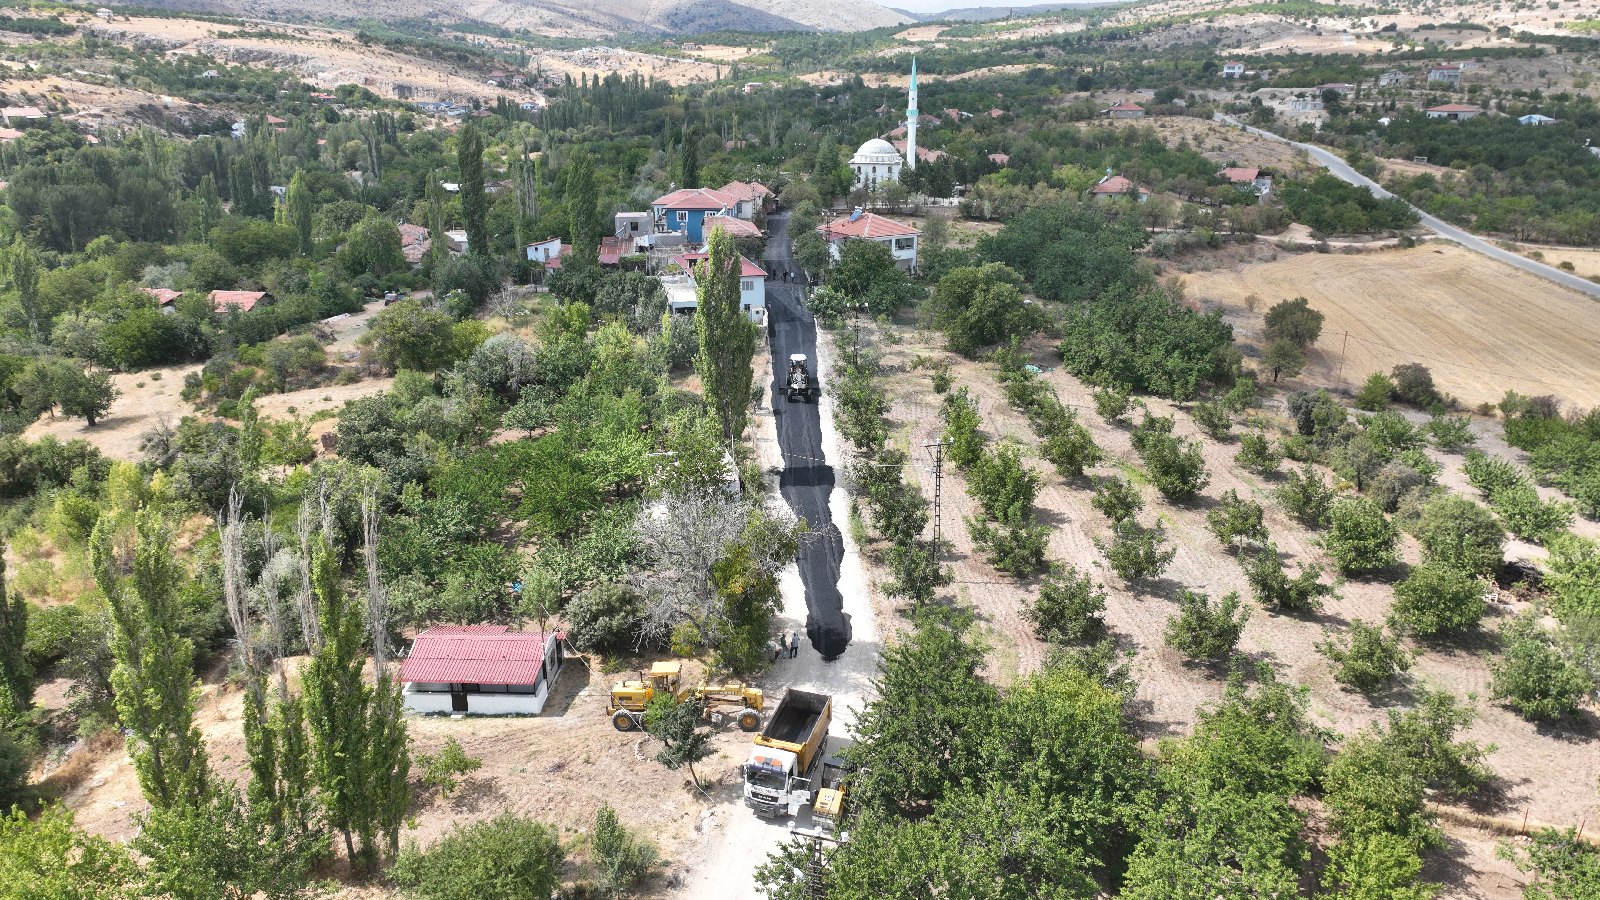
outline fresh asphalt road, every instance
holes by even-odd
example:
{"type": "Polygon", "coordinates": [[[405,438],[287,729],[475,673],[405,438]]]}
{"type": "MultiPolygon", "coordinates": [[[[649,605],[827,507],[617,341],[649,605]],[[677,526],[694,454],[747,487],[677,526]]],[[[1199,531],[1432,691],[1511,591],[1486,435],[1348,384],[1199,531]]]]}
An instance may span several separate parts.
{"type": "MultiPolygon", "coordinates": [[[[1440,235],[1487,256],[1600,299],[1600,285],[1577,276],[1506,250],[1413,207],[1420,217],[1422,223],[1440,235]]],[[[1394,196],[1370,179],[1356,171],[1334,153],[1314,145],[1293,141],[1275,134],[1242,124],[1232,117],[1219,114],[1218,120],[1266,138],[1290,144],[1305,151],[1314,159],[1324,164],[1333,175],[1348,183],[1364,187],[1378,197],[1386,199],[1394,196]]]]}
{"type": "Polygon", "coordinates": [[[788,402],[785,384],[790,354],[805,354],[812,374],[820,378],[814,317],[802,307],[801,271],[790,255],[786,213],[768,218],[769,236],[764,263],[773,276],[765,285],[773,378],[770,399],[784,465],[780,479],[780,493],[796,516],[803,518],[812,534],[803,543],[798,563],[808,611],[806,631],[813,648],[827,661],[841,656],[851,639],[850,617],[843,612],[843,599],[838,585],[844,549],[840,532],[829,512],[829,499],[836,482],[834,468],[825,461],[819,399],[788,402]],[[783,282],[784,273],[792,274],[797,283],[783,282]]]}

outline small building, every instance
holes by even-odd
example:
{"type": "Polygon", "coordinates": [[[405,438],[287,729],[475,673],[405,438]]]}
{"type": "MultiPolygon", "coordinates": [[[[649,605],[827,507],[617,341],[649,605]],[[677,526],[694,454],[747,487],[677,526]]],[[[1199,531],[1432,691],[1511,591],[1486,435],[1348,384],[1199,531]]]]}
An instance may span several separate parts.
{"type": "Polygon", "coordinates": [[[1399,70],[1392,70],[1379,76],[1377,84],[1381,87],[1385,87],[1402,86],[1411,82],[1412,76],[1399,70]]]}
{"type": "Polygon", "coordinates": [[[761,87],[762,83],[760,82],[746,82],[742,88],[742,92],[746,94],[752,94],[761,87]]]}
{"type": "Polygon", "coordinates": [[[731,215],[736,205],[736,200],[718,191],[700,188],[678,190],[653,200],[654,230],[658,233],[681,232],[685,234],[688,242],[698,244],[704,241],[703,219],[708,215],[731,215]]]}
{"type": "Polygon", "coordinates": [[[1289,100],[1288,105],[1290,111],[1302,112],[1321,111],[1324,109],[1324,103],[1319,99],[1294,98],[1289,100]]]}
{"type": "Polygon", "coordinates": [[[993,119],[997,119],[1003,115],[1004,115],[1004,111],[997,108],[989,110],[989,116],[993,119]]]}
{"type": "Polygon", "coordinates": [[[1529,114],[1518,118],[1519,123],[1523,125],[1534,125],[1534,126],[1551,124],[1560,120],[1538,114],[1529,114]]]}
{"type": "Polygon", "coordinates": [[[851,238],[875,241],[888,247],[897,266],[915,274],[920,231],[913,226],[858,209],[850,217],[818,226],[818,230],[829,243],[832,257],[836,260],[841,257],[843,243],[851,238]]]}
{"type": "Polygon", "coordinates": [[[513,85],[520,86],[525,84],[526,80],[523,75],[518,74],[512,76],[509,82],[513,85]]]}
{"type": "Polygon", "coordinates": [[[598,261],[603,266],[617,266],[623,256],[632,255],[632,242],[624,238],[613,236],[602,236],[598,250],[598,261]]]}
{"type": "Polygon", "coordinates": [[[175,302],[178,297],[182,296],[182,292],[163,288],[153,288],[145,287],[140,290],[154,298],[163,314],[171,314],[175,312],[175,302]]]}
{"type": "Polygon", "coordinates": [[[111,9],[102,7],[97,9],[95,15],[100,18],[107,19],[111,19],[114,15],[114,13],[111,9]]]}
{"type": "Polygon", "coordinates": [[[458,254],[467,252],[469,245],[467,231],[460,229],[444,231],[447,251],[458,254]]]}
{"type": "Polygon", "coordinates": [[[530,261],[536,261],[548,265],[552,260],[556,261],[556,267],[559,268],[559,258],[562,254],[565,246],[566,252],[570,253],[570,245],[564,245],[558,236],[542,241],[531,243],[526,246],[526,258],[530,261]]]}
{"type": "Polygon", "coordinates": [[[494,71],[488,74],[486,81],[487,85],[499,86],[505,83],[508,76],[504,72],[494,71]]]}
{"type": "MultiPolygon", "coordinates": [[[[681,271],[661,276],[660,280],[667,294],[670,311],[675,315],[692,314],[698,304],[697,284],[694,274],[694,265],[707,258],[706,252],[683,253],[671,260],[681,271]]],[[[740,255],[739,259],[740,271],[740,306],[754,324],[764,325],[766,321],[765,290],[766,270],[740,255]]]]}
{"type": "Polygon", "coordinates": [[[1259,167],[1225,167],[1216,173],[1216,177],[1235,185],[1245,185],[1252,184],[1259,175],[1259,167]]]}
{"type": "Polygon", "coordinates": [[[652,231],[652,215],[648,212],[619,212],[614,215],[614,234],[619,237],[623,237],[633,240],[647,237],[652,231]]]}
{"type": "Polygon", "coordinates": [[[1463,121],[1471,118],[1483,112],[1481,108],[1463,104],[1452,103],[1429,108],[1425,111],[1428,118],[1440,118],[1452,121],[1463,121]]]}
{"type": "Polygon", "coordinates": [[[415,265],[420,264],[431,250],[431,235],[428,228],[408,223],[397,226],[402,238],[402,251],[408,263],[415,265]]]}
{"type": "Polygon", "coordinates": [[[201,73],[200,77],[208,79],[215,79],[221,77],[219,71],[211,68],[201,73]]]}
{"type": "Polygon", "coordinates": [[[708,234],[714,233],[717,228],[721,228],[729,235],[735,237],[761,237],[761,232],[754,223],[747,220],[731,216],[718,216],[706,216],[702,226],[708,234]]]}
{"type": "Polygon", "coordinates": [[[1143,118],[1145,114],[1144,108],[1132,102],[1123,102],[1101,111],[1103,115],[1118,119],[1134,119],[1143,118]]]}
{"type": "Polygon", "coordinates": [[[215,290],[210,292],[208,296],[218,314],[225,314],[232,309],[236,309],[242,313],[249,312],[258,306],[268,305],[271,301],[269,296],[266,292],[254,291],[237,291],[215,290]]]}
{"type": "Polygon", "coordinates": [[[1221,69],[1221,75],[1225,78],[1238,78],[1242,77],[1245,71],[1245,63],[1238,61],[1229,60],[1225,61],[1221,69]]]}
{"type": "Polygon", "coordinates": [[[1433,83],[1443,83],[1451,85],[1459,85],[1461,81],[1462,70],[1460,66],[1452,64],[1444,64],[1430,68],[1426,81],[1433,83]]]}
{"type": "Polygon", "coordinates": [[[897,181],[904,162],[901,155],[891,143],[876,137],[862,144],[850,160],[849,165],[855,174],[855,185],[871,190],[886,182],[897,181]]]}
{"type": "Polygon", "coordinates": [[[1135,197],[1138,202],[1142,203],[1147,201],[1151,192],[1147,189],[1137,186],[1129,179],[1120,175],[1109,175],[1089,190],[1090,197],[1096,201],[1108,201],[1125,197],[1135,197]]]}
{"type": "Polygon", "coordinates": [[[991,153],[987,158],[992,162],[1002,167],[1006,167],[1009,163],[1009,155],[1004,153],[991,153]]]}
{"type": "Polygon", "coordinates": [[[288,124],[286,120],[269,114],[266,118],[267,124],[274,126],[280,126],[288,124]]]}
{"type": "Polygon", "coordinates": [[[722,194],[734,200],[733,215],[741,219],[751,219],[757,211],[764,211],[773,197],[772,191],[759,183],[753,182],[748,183],[733,181],[716,190],[722,194]]]}
{"type": "Polygon", "coordinates": [[[1324,92],[1331,90],[1342,96],[1352,91],[1353,87],[1351,84],[1339,82],[1341,83],[1326,83],[1315,86],[1314,90],[1320,95],[1324,92]]]}
{"type": "Polygon", "coordinates": [[[9,143],[23,136],[24,132],[16,129],[8,128],[0,128],[0,144],[9,143]]]}
{"type": "Polygon", "coordinates": [[[434,626],[417,635],[407,656],[401,662],[403,708],[410,712],[476,715],[537,715],[541,712],[564,661],[564,634],[559,632],[512,632],[504,625],[434,626]]]}
{"type": "Polygon", "coordinates": [[[0,117],[7,126],[16,128],[47,121],[50,117],[34,105],[23,107],[0,107],[0,117]]]}

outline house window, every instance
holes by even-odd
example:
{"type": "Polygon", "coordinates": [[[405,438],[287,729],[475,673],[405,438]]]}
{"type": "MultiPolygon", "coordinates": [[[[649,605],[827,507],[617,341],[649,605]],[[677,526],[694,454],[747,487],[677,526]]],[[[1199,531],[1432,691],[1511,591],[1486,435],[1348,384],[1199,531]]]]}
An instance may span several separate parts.
{"type": "Polygon", "coordinates": [[[877,173],[877,166],[872,166],[872,174],[876,175],[877,173]]]}
{"type": "Polygon", "coordinates": [[[894,241],[894,249],[899,250],[910,250],[915,248],[915,238],[907,237],[903,238],[896,238],[894,241]]]}
{"type": "Polygon", "coordinates": [[[746,292],[754,290],[754,285],[753,280],[746,279],[741,281],[741,290],[746,292]]]}
{"type": "Polygon", "coordinates": [[[687,222],[687,212],[683,211],[679,211],[677,214],[677,220],[680,222],[687,222]]]}

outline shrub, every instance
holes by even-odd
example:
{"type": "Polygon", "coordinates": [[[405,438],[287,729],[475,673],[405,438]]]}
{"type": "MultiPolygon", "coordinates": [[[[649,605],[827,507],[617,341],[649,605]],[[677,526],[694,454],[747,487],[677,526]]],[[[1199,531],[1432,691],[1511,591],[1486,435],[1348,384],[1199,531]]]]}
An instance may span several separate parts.
{"type": "Polygon", "coordinates": [[[1268,543],[1265,548],[1243,558],[1243,568],[1255,599],[1261,605],[1292,611],[1317,608],[1320,597],[1333,595],[1333,588],[1320,582],[1321,569],[1316,566],[1303,566],[1298,576],[1292,579],[1287,576],[1275,544],[1268,543]]]}
{"type": "Polygon", "coordinates": [[[1091,506],[1115,523],[1134,519],[1144,504],[1142,493],[1133,485],[1116,476],[1112,476],[1100,480],[1097,484],[1091,506]]]}
{"type": "Polygon", "coordinates": [[[1455,742],[1455,734],[1470,727],[1475,717],[1473,709],[1460,707],[1451,693],[1425,691],[1416,708],[1403,712],[1391,710],[1388,715],[1388,730],[1379,738],[1382,746],[1397,757],[1406,761],[1412,770],[1430,784],[1449,794],[1459,797],[1469,795],[1486,786],[1495,776],[1483,760],[1496,749],[1492,744],[1486,749],[1472,742],[1455,742]]]}
{"type": "Polygon", "coordinates": [[[1450,451],[1459,449],[1475,442],[1476,436],[1471,427],[1471,419],[1467,416],[1436,415],[1432,418],[1426,427],[1434,445],[1441,450],[1450,451]]]}
{"type": "Polygon", "coordinates": [[[1036,407],[1030,417],[1033,427],[1044,439],[1039,448],[1040,455],[1051,463],[1063,478],[1078,478],[1083,476],[1085,469],[1099,464],[1105,455],[1095,443],[1088,429],[1077,421],[1076,412],[1062,405],[1052,397],[1045,402],[1036,407]]]}
{"type": "Polygon", "coordinates": [[[656,848],[646,840],[641,839],[619,822],[615,810],[603,801],[596,813],[595,827],[591,841],[591,866],[595,869],[597,886],[603,896],[612,900],[625,895],[643,878],[656,863],[659,857],[656,848]]]}
{"type": "Polygon", "coordinates": [[[1074,567],[1057,564],[1052,566],[1041,585],[1039,596],[1031,607],[1024,610],[1023,617],[1033,623],[1035,632],[1040,639],[1055,643],[1075,643],[1087,640],[1101,629],[1107,594],[1103,587],[1095,584],[1087,573],[1081,573],[1074,567]]]}
{"type": "Polygon", "coordinates": [[[968,477],[967,492],[977,500],[985,516],[992,519],[999,519],[1013,510],[1030,511],[1041,484],[1038,472],[1021,462],[1021,449],[1014,443],[1005,443],[984,450],[976,464],[972,467],[968,477]]]}
{"type": "Polygon", "coordinates": [[[1297,471],[1292,469],[1286,472],[1285,483],[1273,494],[1290,515],[1307,527],[1320,528],[1326,523],[1336,495],[1335,491],[1316,471],[1309,463],[1297,471]]]}
{"type": "Polygon", "coordinates": [[[1517,537],[1535,543],[1543,544],[1564,532],[1573,522],[1575,515],[1573,504],[1558,500],[1542,501],[1533,485],[1525,483],[1500,491],[1491,505],[1506,528],[1517,537]]]}
{"type": "Polygon", "coordinates": [[[1347,636],[1329,635],[1328,639],[1316,644],[1316,648],[1335,665],[1334,676],[1336,681],[1351,686],[1364,693],[1372,693],[1411,667],[1412,655],[1402,648],[1399,636],[1385,635],[1381,625],[1367,625],[1357,617],[1351,622],[1347,636]]]}
{"type": "Polygon", "coordinates": [[[1353,400],[1353,404],[1357,409],[1373,412],[1381,411],[1387,408],[1395,387],[1392,379],[1379,372],[1374,372],[1367,378],[1362,387],[1353,400]]]}
{"type": "Polygon", "coordinates": [[[1426,409],[1441,403],[1443,399],[1435,387],[1429,369],[1418,363],[1396,365],[1391,372],[1395,397],[1402,402],[1418,408],[1426,409]]]}
{"type": "Polygon", "coordinates": [[[981,422],[976,401],[971,397],[967,388],[963,387],[945,395],[941,408],[940,416],[945,426],[945,436],[949,442],[948,451],[951,461],[961,469],[965,469],[976,463],[981,457],[986,439],[977,431],[981,422]]]}
{"type": "MultiPolygon", "coordinates": [[[[1600,616],[1600,542],[1568,534],[1550,542],[1547,569],[1542,586],[1552,593],[1552,605],[1556,615],[1565,621],[1578,616],[1600,616]]],[[[28,622],[30,646],[33,641],[33,617],[28,622]]]]}
{"type": "Polygon", "coordinates": [[[1263,521],[1263,509],[1259,504],[1239,497],[1233,488],[1224,493],[1217,506],[1207,513],[1207,526],[1223,545],[1263,542],[1268,537],[1263,521]]]}
{"type": "Polygon", "coordinates": [[[1319,339],[1325,315],[1309,307],[1309,300],[1303,296],[1291,300],[1285,300],[1275,304],[1265,312],[1263,337],[1265,341],[1288,340],[1301,347],[1311,346],[1319,339]]]}
{"type": "Polygon", "coordinates": [[[423,787],[437,790],[440,797],[448,798],[457,786],[456,778],[477,770],[483,765],[481,759],[466,755],[457,738],[452,735],[446,738],[445,746],[437,753],[421,753],[417,755],[417,763],[422,772],[423,787]]]}
{"type": "Polygon", "coordinates": [[[1184,653],[1188,659],[1218,660],[1233,652],[1249,615],[1249,609],[1241,609],[1241,601],[1237,592],[1230,592],[1214,604],[1205,594],[1182,589],[1177,598],[1179,614],[1169,619],[1165,633],[1166,646],[1184,653]]]}
{"type": "Polygon", "coordinates": [[[1282,376],[1293,378],[1303,370],[1306,362],[1303,350],[1291,341],[1281,339],[1268,342],[1262,351],[1261,362],[1264,368],[1270,372],[1274,383],[1282,376]]]}
{"type": "Polygon", "coordinates": [[[953,384],[953,377],[952,368],[948,362],[941,362],[930,375],[933,390],[937,394],[945,394],[953,384]]]}
{"type": "Polygon", "coordinates": [[[628,649],[639,650],[646,605],[642,598],[625,585],[603,581],[575,597],[569,603],[566,610],[569,637],[575,648],[583,653],[618,652],[628,649]]]}
{"type": "Polygon", "coordinates": [[[507,809],[494,819],[460,826],[423,852],[413,842],[404,849],[392,871],[393,878],[409,895],[426,900],[452,900],[519,896],[543,898],[551,896],[560,884],[564,854],[557,829],[513,814],[507,809]]]}
{"type": "Polygon", "coordinates": [[[1424,485],[1427,480],[1420,472],[1399,460],[1389,463],[1368,478],[1366,482],[1366,495],[1386,512],[1392,513],[1396,511],[1402,498],[1415,489],[1424,485]]]}
{"type": "Polygon", "coordinates": [[[1472,487],[1478,490],[1481,496],[1492,505],[1501,493],[1512,488],[1524,486],[1528,483],[1526,475],[1515,465],[1500,458],[1491,456],[1480,450],[1471,450],[1466,455],[1462,469],[1472,487]]]}
{"type": "Polygon", "coordinates": [[[1394,565],[1398,560],[1396,549],[1399,533],[1376,504],[1365,499],[1346,499],[1334,505],[1329,516],[1329,528],[1324,545],[1341,573],[1350,575],[1384,569],[1394,565]]]}
{"type": "Polygon", "coordinates": [[[1127,584],[1131,585],[1160,574],[1175,556],[1176,549],[1159,549],[1165,542],[1161,528],[1144,529],[1135,521],[1130,519],[1113,524],[1113,538],[1109,546],[1096,538],[1096,546],[1106,558],[1109,565],[1127,584]]]}
{"type": "Polygon", "coordinates": [[[1429,502],[1423,511],[1415,532],[1427,559],[1473,574],[1484,574],[1494,571],[1502,562],[1505,534],[1489,510],[1467,498],[1454,495],[1442,495],[1429,502]]]}
{"type": "Polygon", "coordinates": [[[1135,451],[1142,453],[1153,441],[1163,437],[1170,437],[1175,427],[1175,419],[1171,417],[1152,416],[1146,409],[1144,417],[1130,432],[1130,441],[1135,451]]]}
{"type": "Polygon", "coordinates": [[[1425,443],[1425,433],[1423,427],[1413,426],[1401,413],[1394,411],[1383,411],[1370,416],[1358,417],[1362,433],[1383,456],[1386,460],[1401,452],[1418,449],[1425,443]]]}
{"type": "Polygon", "coordinates": [[[1015,509],[995,524],[968,518],[969,532],[975,545],[986,552],[986,561],[996,569],[1020,578],[1036,574],[1045,568],[1045,556],[1050,528],[1038,523],[1031,512],[1015,509]]]}
{"type": "Polygon", "coordinates": [[[63,658],[82,637],[83,616],[80,610],[72,605],[42,608],[30,608],[27,615],[24,653],[28,664],[37,671],[63,658]]]}
{"type": "Polygon", "coordinates": [[[1296,391],[1288,395],[1285,400],[1290,417],[1295,419],[1299,434],[1310,437],[1318,437],[1335,431],[1346,422],[1348,415],[1346,410],[1323,389],[1313,391],[1296,391]]]}
{"type": "Polygon", "coordinates": [[[1587,671],[1553,643],[1538,625],[1536,613],[1528,613],[1506,624],[1502,629],[1505,651],[1501,658],[1491,662],[1491,697],[1505,701],[1523,717],[1532,720],[1552,720],[1565,716],[1576,717],[1579,705],[1594,687],[1594,679],[1587,671]]]}
{"type": "Polygon", "coordinates": [[[1205,469],[1201,445],[1198,441],[1186,442],[1170,435],[1150,435],[1139,452],[1157,489],[1171,501],[1181,501],[1191,499],[1210,482],[1205,469]]]}
{"type": "Polygon", "coordinates": [[[1109,423],[1118,424],[1125,423],[1132,404],[1130,391],[1125,388],[1104,387],[1094,390],[1093,399],[1097,414],[1109,423]]]}
{"type": "Polygon", "coordinates": [[[1235,464],[1265,474],[1276,472],[1282,458],[1281,454],[1274,448],[1271,441],[1264,434],[1253,433],[1243,435],[1240,440],[1240,448],[1234,457],[1235,464]]]}
{"type": "Polygon", "coordinates": [[[1227,408],[1219,401],[1203,401],[1194,404],[1190,410],[1192,419],[1212,438],[1219,441],[1224,440],[1230,432],[1233,424],[1227,408]]]}

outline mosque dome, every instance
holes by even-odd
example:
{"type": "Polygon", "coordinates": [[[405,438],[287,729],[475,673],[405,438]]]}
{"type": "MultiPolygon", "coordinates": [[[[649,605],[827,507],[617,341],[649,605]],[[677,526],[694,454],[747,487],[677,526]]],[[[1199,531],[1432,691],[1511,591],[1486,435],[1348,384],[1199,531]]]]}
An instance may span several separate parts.
{"type": "Polygon", "coordinates": [[[850,161],[851,165],[898,165],[902,161],[899,152],[887,141],[875,138],[864,143],[857,151],[850,161]]]}

